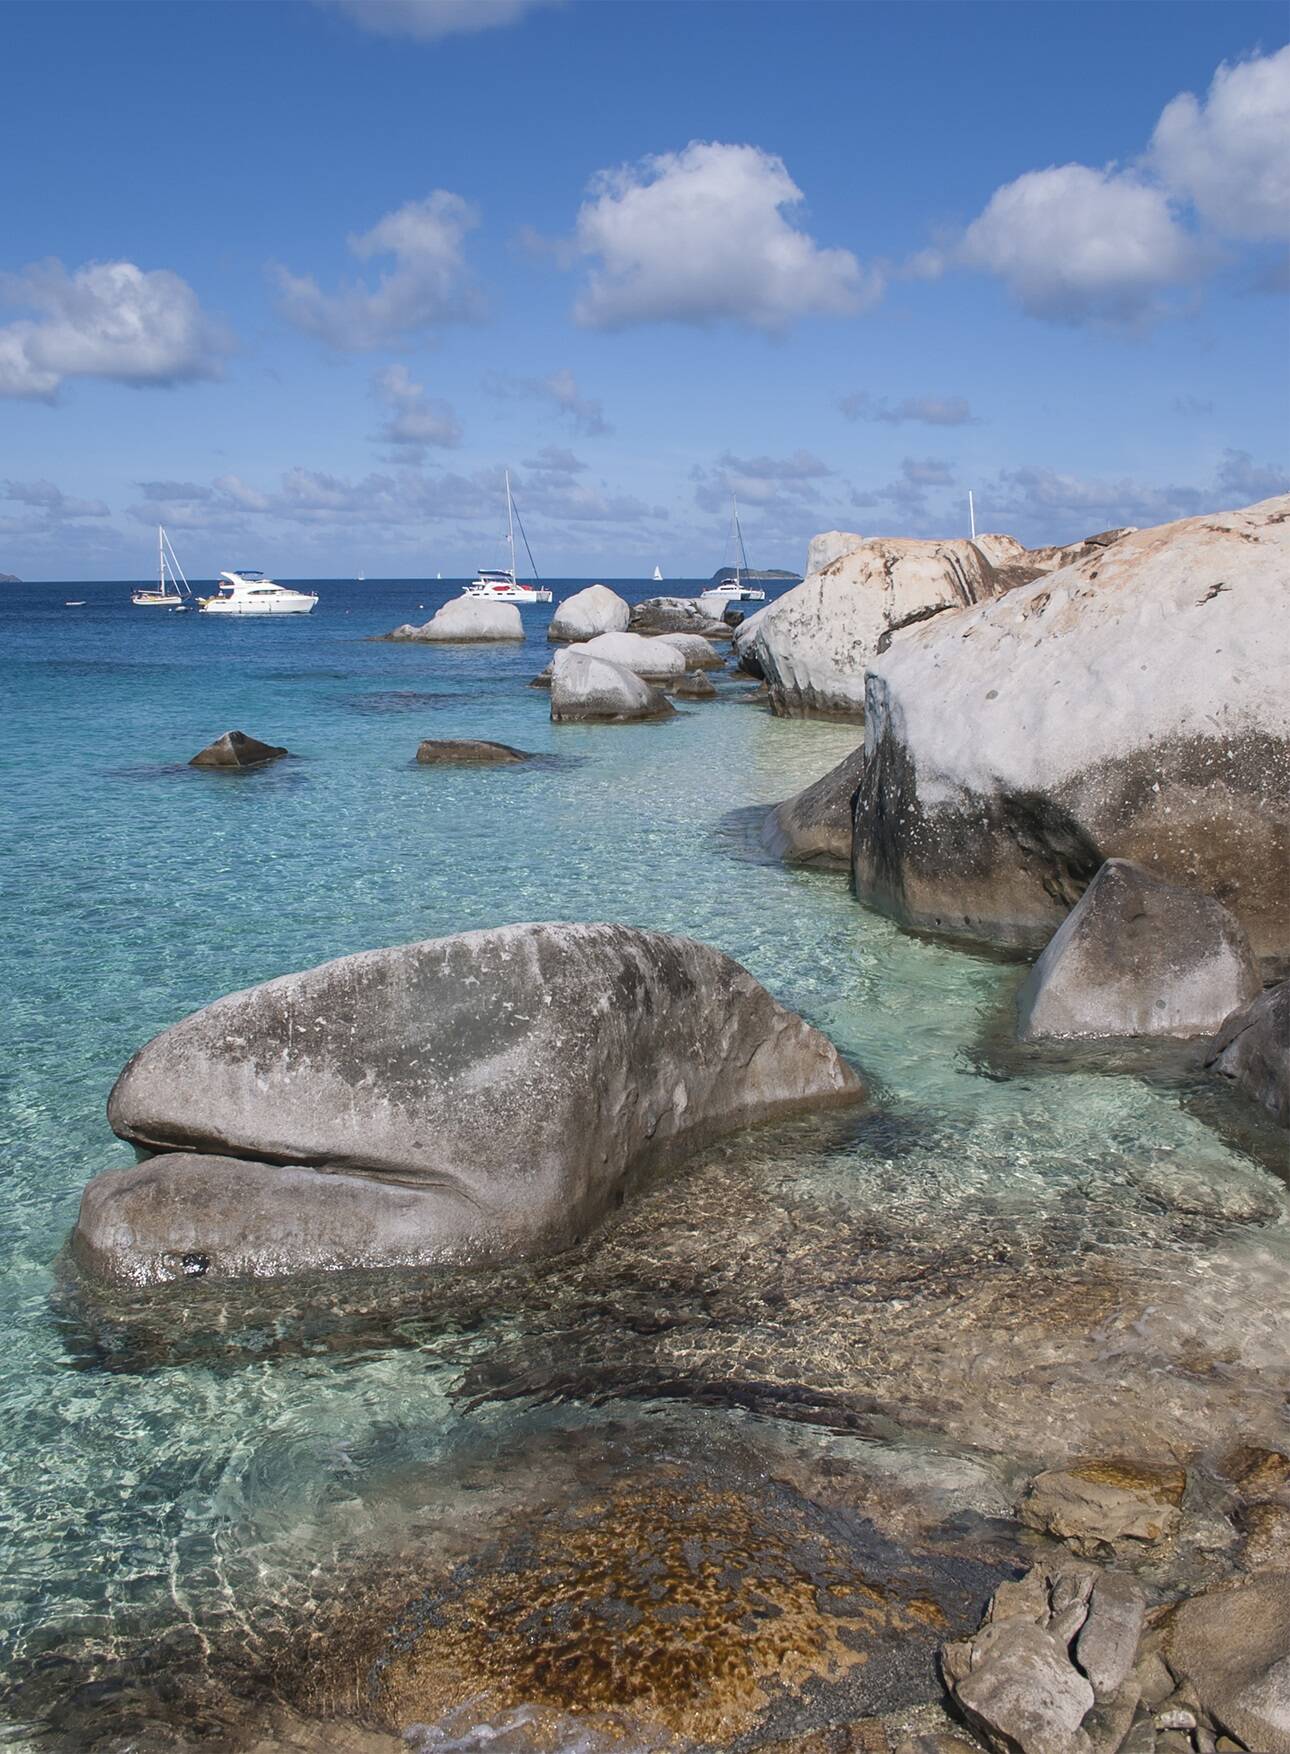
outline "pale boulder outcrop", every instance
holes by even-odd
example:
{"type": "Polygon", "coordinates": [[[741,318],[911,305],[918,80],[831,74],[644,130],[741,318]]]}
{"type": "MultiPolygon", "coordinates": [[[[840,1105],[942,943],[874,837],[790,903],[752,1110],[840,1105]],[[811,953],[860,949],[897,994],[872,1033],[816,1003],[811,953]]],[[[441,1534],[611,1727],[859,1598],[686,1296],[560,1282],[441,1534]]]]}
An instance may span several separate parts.
{"type": "Polygon", "coordinates": [[[1051,935],[1107,858],[1125,858],[1221,900],[1241,921],[1258,956],[1273,963],[1290,955],[1290,888],[1284,880],[1290,836],[1290,495],[1253,506],[1136,532],[1074,564],[957,615],[900,634],[870,665],[866,696],[866,774],[857,803],[853,860],[857,894],[911,926],[998,944],[1038,947],[1051,935]]]}
{"type": "Polygon", "coordinates": [[[1247,1003],[1260,989],[1259,971],[1244,930],[1223,904],[1184,886],[1166,882],[1128,860],[1113,859],[1103,865],[1031,970],[1018,996],[1018,1035],[1023,1040],[1117,1037],[1184,1037],[1210,1035],[1232,1011],[1247,1003]]]}
{"type": "Polygon", "coordinates": [[[107,1118],[120,1138],[169,1156],[137,1171],[111,1172],[87,1190],[74,1249],[100,1275],[137,1283],[202,1274],[287,1271],[308,1265],[453,1264],[525,1257],[560,1248],[582,1235],[620,1201],[637,1173],[736,1127],[796,1111],[856,1101],[863,1087],[826,1038],[782,1007],[732,959],[692,940],[614,925],[534,924],[499,928],[353,955],[228,996],[163,1032],[133,1057],[111,1091],[107,1118]],[[291,1206],[309,1208],[292,1227],[291,1206]]]}
{"type": "Polygon", "coordinates": [[[822,571],[834,561],[862,546],[866,539],[856,532],[828,531],[816,535],[809,541],[806,568],[806,576],[822,571]]]}
{"type": "Polygon", "coordinates": [[[1290,981],[1284,981],[1257,996],[1224,1022],[1207,1054],[1206,1065],[1212,1071],[1228,1079],[1269,1110],[1281,1126],[1290,1128],[1290,981]]]}
{"type": "Polygon", "coordinates": [[[555,722],[599,721],[626,722],[666,718],[675,711],[665,697],[630,669],[590,653],[584,645],[559,651],[551,669],[551,719],[555,722]]]}
{"type": "Polygon", "coordinates": [[[696,634],[675,633],[658,636],[651,644],[670,646],[682,654],[687,670],[718,670],[725,668],[725,660],[722,654],[716,650],[709,639],[696,634]]]}
{"type": "Polygon", "coordinates": [[[190,760],[189,766],[219,770],[237,770],[261,766],[286,756],[289,752],[285,747],[268,745],[238,730],[230,730],[200,751],[190,760]]]}
{"type": "Polygon", "coordinates": [[[735,628],[732,638],[732,650],[738,668],[760,680],[764,680],[764,672],[756,647],[757,635],[764,619],[776,605],[770,603],[746,618],[735,628]]]}
{"type": "Polygon", "coordinates": [[[524,640],[524,630],[520,612],[514,603],[499,602],[463,595],[445,604],[419,629],[406,624],[387,637],[391,639],[448,643],[524,640]]]}
{"type": "Polygon", "coordinates": [[[762,832],[762,843],[779,857],[791,863],[809,863],[844,870],[849,868],[854,800],[864,769],[864,748],[862,743],[824,776],[769,811],[762,832]]]}
{"type": "Polygon", "coordinates": [[[679,676],[687,667],[685,656],[676,646],[662,639],[652,639],[628,632],[616,632],[599,635],[585,643],[581,649],[586,655],[613,663],[630,670],[647,681],[661,681],[679,676]]]}
{"type": "Polygon", "coordinates": [[[602,633],[626,631],[631,609],[624,599],[603,584],[597,583],[571,595],[560,603],[552,618],[547,635],[548,641],[576,643],[589,640],[602,633]]]}

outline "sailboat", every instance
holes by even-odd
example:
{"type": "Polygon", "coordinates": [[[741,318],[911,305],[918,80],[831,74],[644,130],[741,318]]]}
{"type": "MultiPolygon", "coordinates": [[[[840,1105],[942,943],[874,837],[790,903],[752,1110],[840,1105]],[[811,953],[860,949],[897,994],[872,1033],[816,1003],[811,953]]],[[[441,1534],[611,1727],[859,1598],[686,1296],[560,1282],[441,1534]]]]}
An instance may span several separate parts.
{"type": "Polygon", "coordinates": [[[663,577],[660,566],[656,564],[652,576],[653,582],[663,582],[663,577]]]}
{"type": "Polygon", "coordinates": [[[701,598],[710,600],[710,606],[723,605],[730,602],[760,602],[765,600],[765,592],[746,584],[746,576],[750,570],[738,515],[736,498],[732,494],[732,517],[730,534],[734,551],[733,577],[720,577],[701,594],[701,598]]]}
{"type": "Polygon", "coordinates": [[[505,477],[507,513],[507,544],[510,561],[509,568],[492,570],[481,569],[477,578],[463,590],[463,594],[472,597],[520,603],[551,603],[552,591],[541,586],[536,577],[536,569],[521,521],[520,532],[535,577],[531,584],[518,582],[516,571],[515,525],[518,520],[507,470],[505,477]]]}
{"type": "Polygon", "coordinates": [[[158,526],[158,585],[156,589],[141,587],[132,591],[131,600],[134,606],[162,607],[171,610],[185,611],[194,607],[193,595],[163,527],[158,526]]]}

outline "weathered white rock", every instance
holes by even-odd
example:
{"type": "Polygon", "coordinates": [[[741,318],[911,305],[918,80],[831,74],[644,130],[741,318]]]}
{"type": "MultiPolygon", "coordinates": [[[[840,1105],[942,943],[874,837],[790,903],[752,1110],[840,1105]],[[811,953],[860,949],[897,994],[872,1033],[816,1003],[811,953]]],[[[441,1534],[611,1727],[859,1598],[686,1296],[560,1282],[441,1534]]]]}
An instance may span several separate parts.
{"type": "Polygon", "coordinates": [[[732,649],[739,669],[764,681],[764,673],[756,648],[757,633],[764,619],[776,605],[772,602],[744,619],[735,629],[732,636],[732,649]]]}
{"type": "Polygon", "coordinates": [[[1282,1127],[1290,1127],[1290,981],[1284,981],[1263,993],[1224,1022],[1207,1054],[1206,1067],[1236,1084],[1256,1101],[1269,1109],[1282,1127]]]}
{"type": "Polygon", "coordinates": [[[1222,904],[1189,888],[1163,881],[1129,860],[1113,859],[1103,865],[1032,969],[1018,996],[1018,1033],[1021,1040],[1207,1035],[1260,990],[1259,972],[1244,929],[1222,904]]]}
{"type": "Polygon", "coordinates": [[[558,605],[548,629],[548,640],[552,642],[583,642],[605,632],[626,631],[631,609],[626,601],[603,584],[597,583],[571,595],[558,605]]]}
{"type": "Polygon", "coordinates": [[[487,641],[524,640],[524,631],[519,609],[513,604],[463,595],[446,603],[421,627],[410,633],[403,627],[390,637],[435,642],[468,643],[487,641]]]}
{"type": "Polygon", "coordinates": [[[1167,1623],[1164,1652],[1171,1670],[1193,1690],[1205,1712],[1230,1735],[1258,1754],[1290,1754],[1290,1571],[1264,1575],[1242,1585],[1210,1590],[1181,1604],[1167,1623]]]}
{"type": "Polygon", "coordinates": [[[669,645],[681,653],[687,669],[696,670],[717,670],[725,667],[725,660],[722,654],[715,649],[710,640],[700,635],[681,633],[659,635],[652,643],[656,645],[669,645]]]}
{"type": "Polygon", "coordinates": [[[551,717],[554,722],[595,721],[624,722],[671,717],[674,711],[667,699],[632,670],[590,653],[585,645],[558,652],[551,671],[551,717]]]}
{"type": "Polygon", "coordinates": [[[585,642],[583,650],[587,655],[614,663],[632,671],[646,680],[663,680],[680,675],[687,667],[685,655],[676,646],[662,639],[653,639],[627,632],[614,632],[599,635],[585,642]]]}
{"type": "Polygon", "coordinates": [[[1290,957],[1290,887],[1285,880],[1285,848],[1290,829],[1290,495],[1250,507],[1136,532],[1074,564],[989,602],[901,634],[870,665],[866,701],[866,774],[857,813],[854,871],[858,894],[910,925],[972,939],[1027,946],[1043,944],[1107,858],[1124,857],[1221,900],[1242,921],[1258,957],[1290,957]]]}
{"type": "Polygon", "coordinates": [[[860,1082],[824,1037],[782,1006],[729,957],[691,940],[614,925],[533,924],[500,928],[354,955],[223,998],[157,1036],[130,1060],[108,1099],[109,1122],[122,1139],[173,1155],[91,1184],[76,1235],[76,1252],[95,1272],[137,1284],[183,1276],[185,1253],[205,1256],[205,1274],[293,1271],[302,1266],[441,1264],[519,1258],[566,1246],[614,1207],[638,1172],[729,1130],[765,1118],[859,1099],[860,1082]]]}
{"type": "Polygon", "coordinates": [[[813,713],[860,717],[864,710],[864,670],[897,628],[981,601],[1003,588],[994,568],[979,549],[966,541],[870,539],[838,557],[771,604],[759,616],[752,647],[769,687],[773,711],[784,716],[813,713]]]}
{"type": "Polygon", "coordinates": [[[812,863],[846,870],[850,865],[853,802],[863,774],[864,748],[862,743],[823,777],[773,808],[767,816],[762,835],[763,844],[778,856],[792,863],[812,863]]]}
{"type": "Polygon", "coordinates": [[[834,561],[862,546],[866,539],[861,534],[839,531],[830,531],[815,535],[809,542],[806,569],[806,576],[822,571],[834,561]]]}

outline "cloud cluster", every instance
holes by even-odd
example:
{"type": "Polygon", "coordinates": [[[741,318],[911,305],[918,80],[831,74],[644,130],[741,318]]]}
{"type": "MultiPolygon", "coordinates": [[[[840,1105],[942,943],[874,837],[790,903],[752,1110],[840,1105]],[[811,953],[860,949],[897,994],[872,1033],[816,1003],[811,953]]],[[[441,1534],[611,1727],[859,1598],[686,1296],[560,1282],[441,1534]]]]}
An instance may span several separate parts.
{"type": "Polygon", "coordinates": [[[361,28],[375,34],[432,43],[454,35],[472,34],[512,24],[530,12],[563,4],[563,0],[318,0],[323,4],[345,15],[361,28]]]}
{"type": "Polygon", "coordinates": [[[873,302],[881,292],[880,276],[864,270],[850,250],[822,247],[790,217],[805,199],[780,158],[753,146],[693,141],[680,151],[663,153],[596,175],[578,214],[572,248],[591,265],[573,312],[581,325],[611,330],[653,321],[705,325],[729,320],[772,333],[784,332],[796,318],[812,314],[851,316],[873,302]]]}
{"type": "Polygon", "coordinates": [[[191,286],[168,269],[146,271],[126,261],[89,264],[69,274],[60,261],[50,259],[15,274],[0,275],[0,304],[36,313],[0,326],[0,396],[52,400],[66,378],[100,378],[136,386],[165,386],[218,375],[231,343],[224,329],[203,311],[191,286]]]}
{"type": "Polygon", "coordinates": [[[423,385],[414,381],[405,365],[397,363],[376,372],[372,379],[372,393],[388,412],[377,435],[378,441],[411,460],[419,460],[429,447],[453,448],[459,445],[463,436],[461,424],[450,404],[427,396],[423,385]]]}
{"type": "Polygon", "coordinates": [[[711,467],[696,466],[692,473],[695,504],[703,511],[728,513],[733,495],[746,507],[752,506],[772,516],[795,517],[820,500],[819,483],[835,473],[827,464],[810,452],[799,450],[791,456],[778,458],[768,456],[740,457],[726,451],[711,467]]]}
{"type": "Polygon", "coordinates": [[[887,398],[877,398],[866,392],[855,392],[840,399],[838,407],[847,419],[855,421],[870,421],[896,425],[911,423],[948,427],[978,423],[967,400],[961,397],[910,396],[893,405],[887,398]]]}
{"type": "Polygon", "coordinates": [[[1290,48],[1289,44],[1276,53],[1234,65],[1220,64],[1204,101],[1189,92],[1178,95],[1164,108],[1154,132],[1147,157],[1151,168],[1177,197],[1189,201],[1204,221],[1222,236],[1251,240],[1290,239],[1290,48]]]}
{"type": "Polygon", "coordinates": [[[323,292],[314,276],[298,276],[279,266],[275,270],[282,314],[294,325],[339,350],[365,350],[393,344],[450,322],[473,320],[481,314],[481,295],[469,275],[464,252],[464,239],[479,223],[479,212],[459,195],[437,189],[421,201],[412,201],[384,216],[369,232],[348,237],[348,249],[361,261],[391,256],[394,265],[380,273],[374,287],[361,279],[332,293],[323,292]]]}
{"type": "Polygon", "coordinates": [[[512,397],[531,398],[548,403],[567,419],[574,429],[586,436],[596,436],[611,433],[614,429],[605,419],[601,401],[583,396],[574,373],[567,366],[540,378],[513,377],[498,373],[489,373],[484,380],[484,388],[490,394],[504,398],[512,397]]]}

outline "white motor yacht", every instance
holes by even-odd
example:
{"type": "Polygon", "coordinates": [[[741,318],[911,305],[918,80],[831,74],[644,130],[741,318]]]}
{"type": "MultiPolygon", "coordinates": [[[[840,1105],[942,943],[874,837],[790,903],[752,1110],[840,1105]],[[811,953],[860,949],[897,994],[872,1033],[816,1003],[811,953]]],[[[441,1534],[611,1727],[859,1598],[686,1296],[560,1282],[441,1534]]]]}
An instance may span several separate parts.
{"type": "Polygon", "coordinates": [[[317,593],[298,591],[276,583],[257,570],[243,568],[220,572],[216,594],[198,599],[198,607],[202,612],[235,615],[273,615],[310,613],[318,603],[317,593]]]}
{"type": "MultiPolygon", "coordinates": [[[[506,477],[507,531],[506,540],[511,564],[505,569],[481,569],[476,579],[464,588],[463,594],[471,597],[519,603],[550,603],[553,595],[548,588],[542,587],[535,577],[532,583],[518,582],[516,569],[515,526],[518,516],[515,509],[507,470],[506,477]]],[[[531,566],[536,570],[521,522],[520,531],[531,566]]]]}
{"type": "Polygon", "coordinates": [[[156,588],[140,587],[132,592],[131,599],[133,606],[159,607],[174,611],[185,611],[194,607],[194,598],[182,569],[177,560],[163,527],[158,526],[158,584],[156,588]]]}

